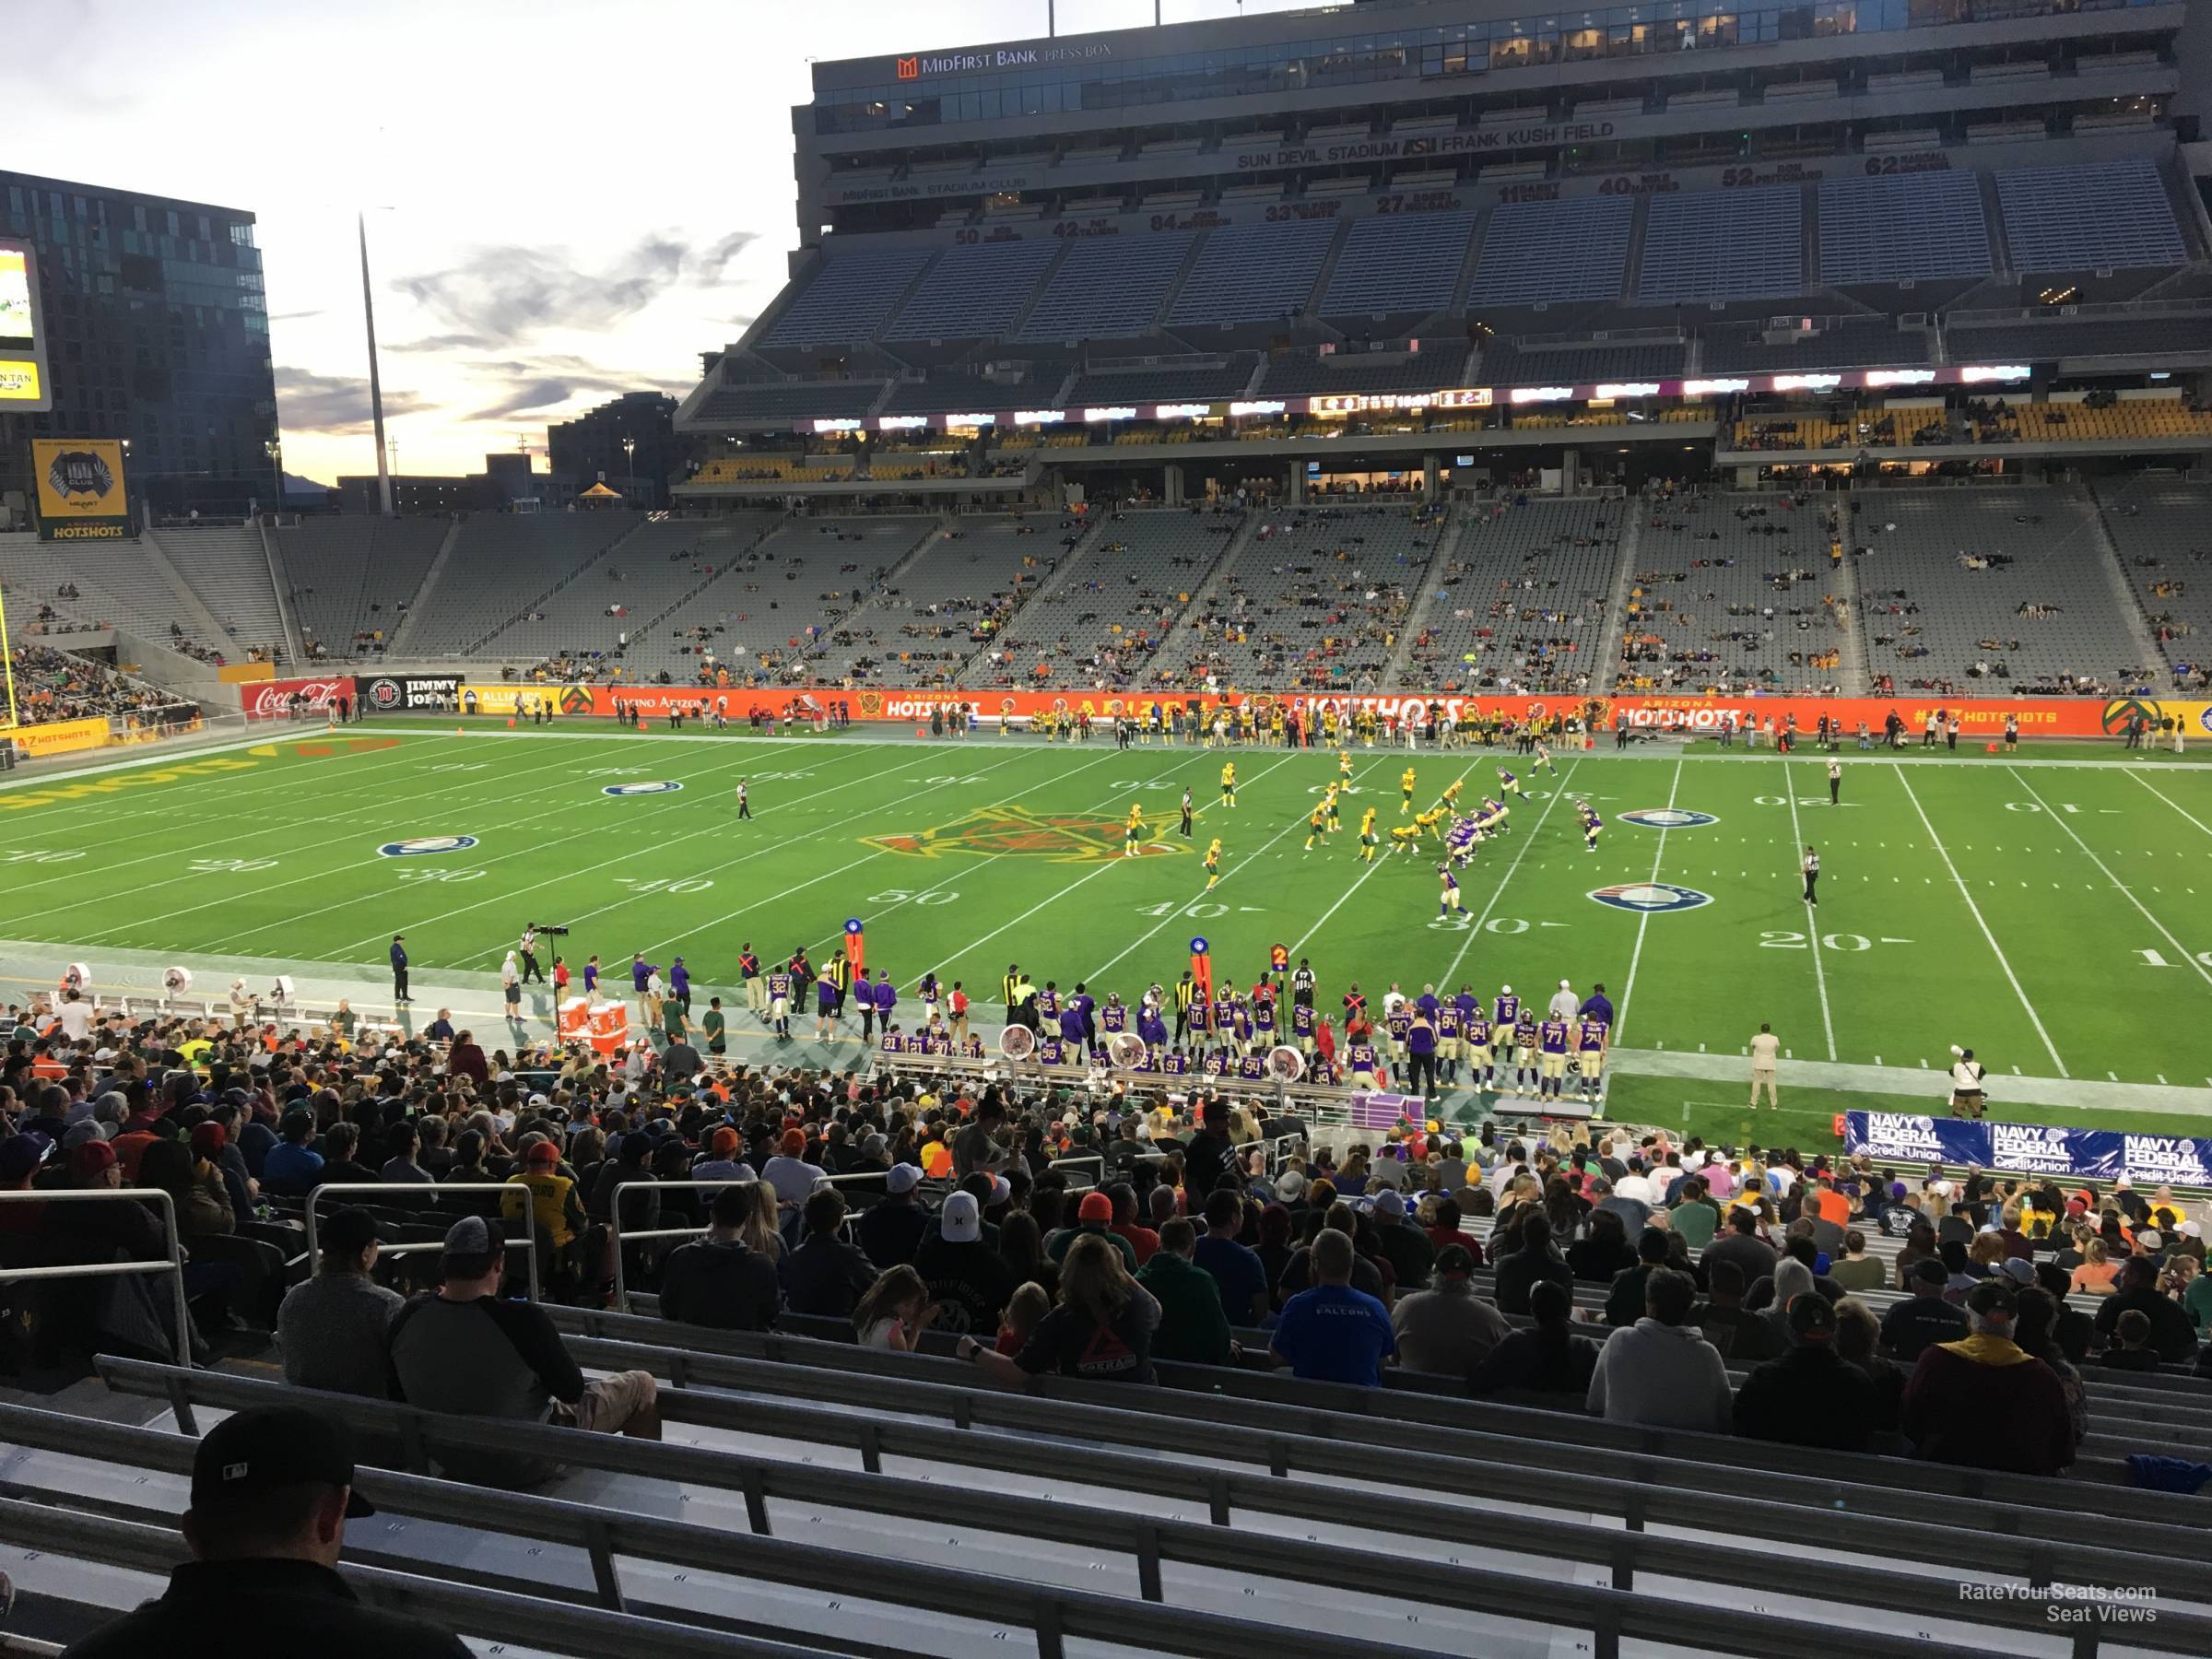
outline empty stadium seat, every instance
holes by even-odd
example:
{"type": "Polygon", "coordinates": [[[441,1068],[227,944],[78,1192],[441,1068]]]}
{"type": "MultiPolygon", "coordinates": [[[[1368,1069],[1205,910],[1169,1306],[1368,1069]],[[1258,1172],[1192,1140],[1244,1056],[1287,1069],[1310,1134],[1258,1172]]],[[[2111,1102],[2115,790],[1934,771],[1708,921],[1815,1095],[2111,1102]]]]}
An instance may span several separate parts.
{"type": "Polygon", "coordinates": [[[540,515],[474,514],[463,521],[452,553],[414,609],[403,641],[409,655],[440,656],[465,653],[527,611],[535,598],[586,566],[641,522],[641,515],[619,512],[540,515]]]}
{"type": "Polygon", "coordinates": [[[1146,236],[1121,236],[1077,241],[1056,268],[1027,320],[1013,337],[1027,341],[1132,338],[1148,332],[1194,238],[1191,232],[1171,232],[1146,236]]]}
{"type": "Polygon", "coordinates": [[[1608,300],[1620,299],[1633,218],[1634,200],[1620,196],[1592,196],[1554,202],[1501,205],[1493,211],[1485,229],[1468,296],[1468,303],[1495,305],[1608,300]]]}
{"type": "Polygon", "coordinates": [[[1337,225],[1327,219],[1311,219],[1223,228],[1210,232],[1171,308],[1167,321],[1171,327],[1278,320],[1301,311],[1311,295],[1337,225]]]}
{"type": "Polygon", "coordinates": [[[1455,512],[1454,534],[1430,582],[1432,601],[1418,619],[1407,660],[1446,691],[1498,688],[1504,683],[1538,692],[1571,691],[1591,684],[1610,669],[1599,634],[1618,576],[1625,504],[1591,500],[1542,500],[1505,495],[1455,512]]]}
{"type": "Polygon", "coordinates": [[[1034,237],[1019,241],[958,246],[946,250],[918,285],[900,313],[884,331],[887,339],[911,340],[997,336],[1013,324],[1062,243],[1034,237]]]}
{"type": "Polygon", "coordinates": [[[1354,221],[1318,311],[1326,318],[1437,311],[1449,306],[1476,223],[1472,214],[1374,215],[1354,221]]]}
{"type": "Polygon", "coordinates": [[[2157,166],[2144,158],[2076,166],[2007,170],[1995,175],[2012,262],[2022,272],[2157,267],[2184,264],[2188,253],[2157,166]]]}
{"type": "Polygon", "coordinates": [[[1795,183],[1709,192],[1652,195],[1635,295],[1640,304],[1679,303],[1791,297],[1804,291],[1803,189],[1795,183]]]}
{"type": "Polygon", "coordinates": [[[871,337],[885,322],[902,293],[938,252],[929,247],[830,252],[806,285],[793,298],[759,343],[769,347],[843,345],[871,337]]]}
{"type": "Polygon", "coordinates": [[[275,660],[288,655],[285,630],[259,527],[249,525],[165,526],[151,533],[185,583],[229,631],[241,648],[258,647],[275,660]]]}
{"type": "Polygon", "coordinates": [[[339,515],[301,519],[274,532],[302,637],[332,656],[360,654],[358,638],[381,632],[388,641],[417,594],[453,523],[449,519],[339,515]]]}
{"type": "Polygon", "coordinates": [[[1992,271],[1992,256],[1978,174],[1962,171],[1823,181],[1819,197],[1819,258],[1821,281],[1830,284],[1863,284],[1985,276],[1992,271]]]}

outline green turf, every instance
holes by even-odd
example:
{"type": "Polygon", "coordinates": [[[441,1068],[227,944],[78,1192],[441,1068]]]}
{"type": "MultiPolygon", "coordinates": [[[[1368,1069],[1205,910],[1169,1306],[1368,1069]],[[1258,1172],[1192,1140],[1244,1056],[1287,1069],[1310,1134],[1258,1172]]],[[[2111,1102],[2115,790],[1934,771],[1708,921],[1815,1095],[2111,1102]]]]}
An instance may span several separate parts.
{"type": "Polygon", "coordinates": [[[0,788],[0,865],[9,876],[10,936],[53,943],[351,965],[379,974],[391,934],[406,932],[417,971],[490,972],[525,920],[572,924],[568,958],[685,955],[700,985],[727,985],[745,941],[769,956],[834,943],[847,915],[866,920],[869,959],[908,986],[924,968],[965,982],[987,1008],[1006,964],[1129,997],[1182,971],[1194,933],[1210,937],[1218,969],[1248,982],[1277,941],[1314,960],[1330,1007],[1345,984],[1514,986],[1541,1002],[1559,977],[1609,987],[1622,1045],[1735,1055],[1764,1018],[1797,1058],[1939,1067],[1952,1041],[1974,1045],[1999,1081],[2012,1073],[2204,1088],[2212,1075],[2212,771],[2164,766],[2152,777],[2104,748],[2097,766],[1894,763],[1844,750],[1844,806],[1829,806],[1820,759],[1562,756],[1563,781],[1607,818],[1599,852],[1585,853],[1569,806],[1524,764],[1488,751],[1420,752],[1417,806],[1464,771],[1469,797],[1494,792],[1502,758],[1532,792],[1463,879],[1466,914],[1440,920],[1432,854],[1358,861],[1357,823],[1367,804],[1397,824],[1403,750],[1359,749],[1342,832],[1309,854],[1303,817],[1337,763],[1323,752],[1240,751],[1237,807],[1218,805],[1218,752],[983,736],[927,747],[854,732],[836,737],[510,731],[488,720],[280,735],[257,748],[116,771],[0,788]],[[1655,880],[1712,895],[1703,907],[1641,916],[1594,902],[1592,888],[1655,880]],[[432,856],[380,857],[381,842],[441,834],[479,837],[477,848],[432,856]],[[1817,924],[1799,900],[1795,849],[1810,839],[1826,860],[1817,924]],[[1121,819],[1133,799],[1144,805],[1159,851],[1121,858],[1121,819]],[[1717,816],[1708,827],[1643,830],[1622,814],[1671,806],[1717,816]],[[1225,880],[1207,896],[1197,853],[1217,834],[1226,843],[1225,880]],[[1202,811],[1194,841],[1173,834],[1174,806],[1187,782],[1202,811]],[[681,781],[680,794],[609,798],[607,782],[681,781]],[[754,821],[734,818],[737,776],[751,779],[754,821]]]}
{"type": "MultiPolygon", "coordinates": [[[[1789,1086],[1783,1089],[1781,1109],[1747,1110],[1747,1089],[1732,1080],[1726,1084],[1623,1072],[1611,1078],[1606,1090],[1606,1115],[1609,1120],[1666,1127],[1681,1135],[1697,1135],[1712,1144],[1794,1147],[1809,1151],[1833,1147],[1835,1114],[1854,1110],[1941,1116],[1947,1110],[1942,1074],[1931,1073],[1929,1088],[1916,1095],[1789,1086]]],[[[2202,1135],[2204,1120],[2192,1114],[2147,1112],[2094,1118],[2094,1126],[2124,1126],[2134,1133],[2186,1136],[2202,1135]]],[[[1994,1114],[2013,1122],[2079,1126],[2086,1119],[2080,1112],[2006,1100],[1994,1114]]],[[[1512,1122],[1518,1102],[1509,1100],[1495,1108],[1498,1115],[1512,1122]]]]}

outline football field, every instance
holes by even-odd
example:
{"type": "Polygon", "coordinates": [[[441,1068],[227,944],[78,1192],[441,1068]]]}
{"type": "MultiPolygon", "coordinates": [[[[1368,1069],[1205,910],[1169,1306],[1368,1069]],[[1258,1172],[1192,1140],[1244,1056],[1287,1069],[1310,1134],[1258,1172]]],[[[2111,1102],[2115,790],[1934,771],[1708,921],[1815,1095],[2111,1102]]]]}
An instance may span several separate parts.
{"type": "MultiPolygon", "coordinates": [[[[1314,963],[1329,1011],[1347,986],[1515,988],[1540,1004],[1561,979],[1607,987],[1621,1048],[1735,1056],[1764,1019],[1795,1059],[1941,1070],[1953,1041],[1974,1047],[2001,1088],[2007,1076],[2203,1088],[2212,1085],[2212,764],[2108,750],[1886,757],[1844,750],[1841,805],[1830,804],[1823,757],[1664,752],[1561,754],[1556,781],[1503,751],[1355,748],[1340,830],[1309,853],[1307,814],[1339,766],[1334,752],[1047,744],[1030,736],[924,743],[855,730],[824,735],[513,731],[488,723],[286,729],[266,741],[0,787],[0,859],[11,903],[6,933],[99,964],[102,948],[307,965],[382,982],[391,935],[405,933],[416,972],[489,980],[525,922],[571,927],[559,945],[573,969],[594,951],[620,984],[634,951],[661,965],[683,954],[701,992],[731,986],[747,941],[765,958],[835,947],[850,916],[865,922],[867,961],[907,991],[924,970],[964,982],[988,1018],[1006,967],[1131,1000],[1187,967],[1194,935],[1208,939],[1218,973],[1249,983],[1277,943],[1314,963]],[[1418,811],[1463,777],[1465,801],[1500,794],[1499,767],[1520,774],[1510,826],[1462,876],[1462,912],[1439,915],[1436,845],[1360,861],[1358,821],[1373,806],[1386,849],[1410,762],[1418,811]],[[1808,842],[1823,861],[1817,910],[1802,902],[1797,864],[1808,842]],[[1586,797],[1606,820],[1597,852],[1584,851],[1572,797],[1586,797]],[[1130,805],[1146,814],[1140,854],[1123,854],[1130,805]],[[1209,893],[1200,854],[1218,836],[1223,878],[1209,893]],[[1176,832],[1182,788],[1199,808],[1193,838],[1176,832]],[[1228,757],[1240,776],[1233,808],[1217,782],[1228,757]],[[736,817],[741,777],[754,817],[736,817]]],[[[1668,1104],[1705,1106],[1699,1088],[1673,1083],[1668,1104]]],[[[1705,1090],[1717,1113],[1737,1090],[1705,1090]]]]}

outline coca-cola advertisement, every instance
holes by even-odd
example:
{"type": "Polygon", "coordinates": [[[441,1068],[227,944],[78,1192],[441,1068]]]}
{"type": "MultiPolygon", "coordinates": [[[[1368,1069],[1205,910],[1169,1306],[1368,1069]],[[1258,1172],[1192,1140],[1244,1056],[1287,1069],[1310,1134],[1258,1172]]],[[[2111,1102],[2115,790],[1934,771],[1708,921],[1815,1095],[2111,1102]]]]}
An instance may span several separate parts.
{"type": "Polygon", "coordinates": [[[355,681],[349,675],[314,678],[276,680],[244,684],[240,687],[243,712],[249,721],[291,719],[326,719],[341,696],[351,701],[355,681]]]}

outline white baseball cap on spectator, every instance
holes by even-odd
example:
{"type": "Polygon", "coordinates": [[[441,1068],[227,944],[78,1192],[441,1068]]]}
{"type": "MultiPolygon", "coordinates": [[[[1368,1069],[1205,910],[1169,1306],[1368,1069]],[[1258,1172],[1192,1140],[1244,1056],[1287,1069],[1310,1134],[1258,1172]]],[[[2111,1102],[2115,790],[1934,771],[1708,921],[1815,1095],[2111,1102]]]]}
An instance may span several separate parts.
{"type": "Polygon", "coordinates": [[[886,1172],[886,1191],[892,1194],[900,1194],[912,1192],[920,1181],[922,1172],[916,1166],[910,1164],[897,1164],[886,1172]]]}
{"type": "Polygon", "coordinates": [[[955,1192],[945,1202],[940,1216],[940,1230],[943,1239],[949,1243],[976,1242],[981,1237],[980,1213],[974,1194],[964,1192],[955,1192]]]}

